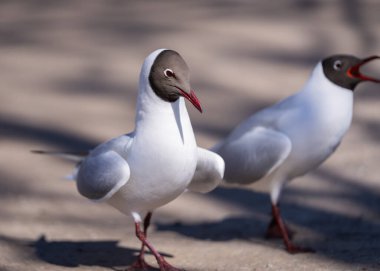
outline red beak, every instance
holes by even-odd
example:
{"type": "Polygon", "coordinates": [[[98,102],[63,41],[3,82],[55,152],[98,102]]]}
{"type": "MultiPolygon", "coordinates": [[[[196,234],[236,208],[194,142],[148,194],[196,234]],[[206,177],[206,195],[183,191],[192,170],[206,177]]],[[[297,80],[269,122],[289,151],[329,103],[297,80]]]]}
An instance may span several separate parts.
{"type": "Polygon", "coordinates": [[[196,107],[201,114],[203,111],[200,104],[199,100],[195,94],[196,93],[192,90],[191,89],[190,94],[177,87],[178,90],[180,91],[181,95],[191,102],[194,105],[195,109],[196,107]]]}
{"type": "Polygon", "coordinates": [[[356,78],[361,80],[364,81],[369,81],[377,83],[380,83],[380,80],[361,74],[359,68],[360,70],[360,67],[369,62],[376,59],[380,59],[380,56],[372,56],[361,60],[361,62],[353,66],[347,70],[347,75],[352,78],[356,78]]]}

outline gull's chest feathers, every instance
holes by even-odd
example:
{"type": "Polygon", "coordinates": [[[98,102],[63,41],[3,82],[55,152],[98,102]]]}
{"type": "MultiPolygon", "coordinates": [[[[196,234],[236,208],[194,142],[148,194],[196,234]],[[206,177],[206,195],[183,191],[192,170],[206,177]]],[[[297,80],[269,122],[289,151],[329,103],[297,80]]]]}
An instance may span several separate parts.
{"type": "Polygon", "coordinates": [[[183,101],[179,101],[172,104],[175,109],[173,114],[170,110],[156,114],[151,114],[145,115],[142,111],[135,131],[133,142],[126,149],[125,157],[130,167],[130,179],[127,184],[118,191],[110,202],[120,210],[125,213],[132,211],[147,210],[151,210],[163,205],[171,201],[183,193],[193,177],[197,163],[196,144],[189,118],[183,101]],[[180,111],[176,114],[179,108],[185,111],[180,111]],[[180,119],[175,119],[177,115],[180,119]]]}
{"type": "Polygon", "coordinates": [[[173,184],[183,183],[178,187],[181,189],[187,185],[195,171],[196,163],[196,144],[189,117],[187,113],[183,99],[181,98],[177,102],[173,103],[167,111],[162,111],[146,116],[143,115],[136,130],[134,141],[127,156],[127,160],[131,167],[131,180],[135,180],[145,183],[151,183],[153,188],[157,183],[174,190],[173,184]]]}
{"type": "Polygon", "coordinates": [[[293,96],[294,110],[278,124],[278,128],[284,132],[290,138],[292,145],[292,150],[287,160],[294,166],[300,167],[302,172],[323,162],[336,148],[349,128],[352,120],[353,102],[353,92],[335,85],[326,80],[324,83],[318,82],[318,86],[312,82],[301,92],[293,96]]]}
{"type": "MultiPolygon", "coordinates": [[[[351,123],[353,107],[353,95],[351,91],[342,88],[332,84],[321,89],[308,89],[305,93],[301,93],[296,102],[298,103],[298,108],[297,115],[292,125],[287,124],[283,129],[285,130],[289,130],[290,136],[297,140],[292,140],[292,143],[298,142],[301,144],[304,142],[310,144],[322,144],[318,147],[322,147],[337,143],[338,143],[347,131],[351,123]]],[[[309,145],[310,147],[314,145],[309,145]]]]}

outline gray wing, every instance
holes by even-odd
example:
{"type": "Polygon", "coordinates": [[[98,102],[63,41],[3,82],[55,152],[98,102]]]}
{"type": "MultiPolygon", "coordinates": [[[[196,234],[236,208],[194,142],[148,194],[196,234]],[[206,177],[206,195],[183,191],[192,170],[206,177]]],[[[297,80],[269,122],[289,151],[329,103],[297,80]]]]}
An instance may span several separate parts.
{"type": "Polygon", "coordinates": [[[197,164],[195,173],[191,182],[188,187],[190,191],[206,193],[216,188],[221,181],[223,177],[224,173],[224,167],[225,167],[223,159],[217,154],[208,150],[197,147],[197,164]]]}
{"type": "Polygon", "coordinates": [[[291,140],[284,134],[269,128],[258,126],[260,127],[254,127],[238,136],[235,135],[234,137],[219,144],[215,147],[215,151],[222,156],[225,161],[226,165],[225,175],[224,179],[228,182],[235,183],[247,184],[258,180],[269,174],[281,165],[288,156],[291,150],[291,140]]]}
{"type": "Polygon", "coordinates": [[[128,163],[124,158],[126,150],[131,142],[131,138],[128,136],[122,136],[101,145],[91,152],[89,156],[80,164],[76,178],[77,187],[80,194],[92,200],[107,200],[125,184],[126,184],[130,177],[130,169],[128,163]]]}

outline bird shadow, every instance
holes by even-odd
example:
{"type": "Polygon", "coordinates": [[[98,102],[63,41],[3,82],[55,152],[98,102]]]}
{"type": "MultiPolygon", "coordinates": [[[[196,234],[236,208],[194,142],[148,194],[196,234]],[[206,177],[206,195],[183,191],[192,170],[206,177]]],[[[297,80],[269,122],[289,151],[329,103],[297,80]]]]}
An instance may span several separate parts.
{"type": "Polygon", "coordinates": [[[239,207],[250,212],[251,214],[243,216],[230,216],[220,221],[205,222],[190,224],[185,224],[178,222],[171,224],[156,223],[157,231],[174,231],[189,237],[203,240],[222,241],[226,241],[234,239],[243,239],[245,240],[254,238],[259,239],[265,229],[267,222],[269,219],[270,202],[269,197],[266,193],[240,188],[231,188],[219,187],[207,195],[211,197],[239,207]]]}
{"type": "MultiPolygon", "coordinates": [[[[136,259],[139,250],[131,248],[123,247],[118,245],[118,241],[113,240],[91,241],[48,241],[43,234],[36,241],[28,242],[16,242],[18,245],[32,247],[37,258],[49,264],[71,268],[82,266],[98,266],[112,269],[116,271],[125,270],[125,268],[130,266],[136,259]]],[[[172,255],[160,252],[163,257],[173,257],[172,255]]],[[[152,268],[148,270],[160,270],[157,268],[152,268]]],[[[14,239],[12,243],[16,243],[14,239]]],[[[147,254],[151,254],[148,251],[147,254]]]]}
{"type": "MultiPolygon", "coordinates": [[[[372,265],[380,265],[379,255],[380,251],[380,243],[374,241],[380,239],[380,221],[379,217],[380,191],[363,185],[357,180],[343,177],[332,171],[321,169],[314,174],[326,182],[341,188],[341,190],[323,191],[306,190],[301,187],[291,186],[286,188],[285,195],[281,201],[281,207],[282,215],[291,230],[295,230],[293,241],[297,244],[315,249],[317,254],[343,262],[355,264],[372,265]],[[354,215],[311,204],[304,204],[302,198],[313,199],[331,202],[340,201],[348,206],[356,206],[346,208],[362,208],[362,214],[371,213],[376,214],[371,217],[360,215],[354,215]],[[360,253],[356,252],[360,246],[360,253]]],[[[270,199],[268,194],[243,188],[230,188],[220,187],[210,193],[211,197],[241,208],[248,211],[247,215],[230,216],[222,220],[184,224],[180,223],[168,224],[160,223],[156,224],[157,231],[173,231],[185,236],[201,240],[208,240],[218,242],[237,240],[255,243],[282,250],[281,240],[265,239],[265,233],[271,217],[270,212],[270,199]]]]}
{"type": "Polygon", "coordinates": [[[77,267],[82,265],[87,266],[99,266],[113,268],[116,266],[126,266],[132,263],[138,250],[118,246],[118,242],[109,240],[101,241],[47,241],[44,235],[30,245],[35,248],[35,253],[38,258],[48,263],[66,267],[77,267]]]}

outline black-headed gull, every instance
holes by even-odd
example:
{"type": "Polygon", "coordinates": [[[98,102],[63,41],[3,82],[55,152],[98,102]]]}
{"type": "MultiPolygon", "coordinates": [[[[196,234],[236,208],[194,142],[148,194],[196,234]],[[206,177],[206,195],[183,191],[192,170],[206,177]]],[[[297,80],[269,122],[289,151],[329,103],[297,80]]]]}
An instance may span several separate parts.
{"type": "Polygon", "coordinates": [[[264,109],[253,115],[239,125],[228,135],[226,139],[215,146],[212,150],[221,155],[226,162],[225,180],[230,183],[247,184],[263,179],[269,181],[271,187],[272,221],[268,228],[268,234],[276,232],[282,236],[287,251],[292,253],[308,251],[296,246],[290,241],[288,232],[281,218],[278,203],[280,194],[283,186],[294,178],[305,174],[318,166],[324,161],[335,151],[351,124],[353,108],[353,92],[358,83],[365,81],[380,82],[379,80],[364,75],[358,70],[362,65],[379,57],[375,56],[363,59],[348,55],[335,55],[325,59],[317,64],[309,79],[301,90],[295,94],[274,105],[264,109]]]}
{"type": "MultiPolygon", "coordinates": [[[[145,60],[141,69],[137,102],[135,129],[132,133],[120,136],[102,144],[94,149],[85,157],[81,159],[77,169],[73,176],[76,181],[78,190],[81,195],[93,200],[106,202],[128,216],[134,217],[136,236],[143,243],[137,260],[129,269],[146,269],[150,267],[144,260],[145,245],[150,250],[157,260],[160,270],[178,270],[169,264],[154,248],[147,240],[147,230],[153,210],[173,200],[187,190],[199,192],[208,192],[214,189],[222,179],[224,171],[224,161],[220,156],[208,150],[197,147],[192,127],[185,104],[184,97],[188,100],[202,113],[201,105],[194,92],[190,87],[189,68],[181,56],[173,50],[160,49],[151,53],[145,60]],[[143,222],[144,229],[140,228],[143,222]],[[145,216],[144,223],[141,219],[145,216]]],[[[77,157],[67,153],[54,153],[76,161],[77,157]]]]}

